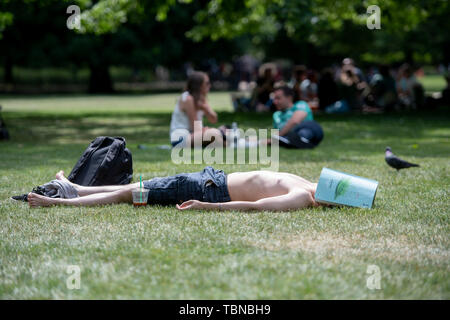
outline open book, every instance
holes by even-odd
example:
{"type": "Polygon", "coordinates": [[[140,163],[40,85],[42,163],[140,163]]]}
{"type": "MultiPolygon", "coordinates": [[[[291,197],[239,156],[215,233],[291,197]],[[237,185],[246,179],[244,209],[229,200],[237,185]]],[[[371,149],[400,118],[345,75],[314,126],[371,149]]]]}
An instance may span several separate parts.
{"type": "Polygon", "coordinates": [[[343,205],[366,208],[372,208],[378,185],[377,181],[357,176],[326,168],[323,167],[319,180],[315,194],[315,198],[317,202],[335,205],[343,205]]]}

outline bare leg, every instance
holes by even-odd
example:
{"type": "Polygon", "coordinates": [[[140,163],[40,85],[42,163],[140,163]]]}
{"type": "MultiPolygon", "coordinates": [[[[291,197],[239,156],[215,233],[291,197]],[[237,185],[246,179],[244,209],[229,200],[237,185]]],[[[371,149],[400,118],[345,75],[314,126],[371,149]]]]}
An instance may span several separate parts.
{"type": "Polygon", "coordinates": [[[60,170],[56,175],[57,180],[61,180],[71,184],[77,191],[79,196],[81,197],[86,196],[92,194],[101,193],[112,192],[125,189],[130,189],[139,188],[139,183],[137,183],[126,185],[101,186],[81,186],[77,184],[70,182],[64,175],[64,171],[60,170]]]}
{"type": "Polygon", "coordinates": [[[125,203],[132,203],[132,199],[131,188],[123,188],[123,189],[110,192],[99,193],[91,194],[86,196],[69,199],[57,198],[51,198],[43,196],[33,193],[28,193],[28,200],[30,207],[46,206],[57,205],[80,206],[100,205],[104,204],[125,203]]]}

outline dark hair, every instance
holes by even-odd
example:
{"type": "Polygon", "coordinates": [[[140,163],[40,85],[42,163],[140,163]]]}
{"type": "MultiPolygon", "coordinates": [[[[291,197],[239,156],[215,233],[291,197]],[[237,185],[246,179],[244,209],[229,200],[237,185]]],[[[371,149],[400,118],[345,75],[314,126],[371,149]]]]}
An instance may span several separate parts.
{"type": "Polygon", "coordinates": [[[204,82],[207,75],[206,73],[198,71],[193,71],[188,77],[186,86],[185,90],[187,91],[193,96],[195,104],[197,104],[197,103],[200,98],[200,90],[203,83],[204,82]]]}
{"type": "Polygon", "coordinates": [[[414,71],[412,67],[412,66],[407,63],[404,63],[404,64],[400,66],[400,69],[403,75],[405,75],[409,77],[414,73],[414,71]]]}
{"type": "Polygon", "coordinates": [[[296,76],[300,76],[306,73],[307,71],[307,69],[305,65],[298,65],[294,67],[293,72],[295,75],[296,76]]]}
{"type": "Polygon", "coordinates": [[[289,87],[285,85],[283,86],[281,86],[275,89],[274,92],[280,90],[282,91],[284,95],[288,97],[292,97],[293,99],[294,95],[294,91],[289,87]]]}
{"type": "Polygon", "coordinates": [[[324,68],[321,73],[320,79],[321,77],[321,79],[325,79],[329,80],[330,79],[334,81],[334,73],[332,69],[330,68],[324,68]]]}

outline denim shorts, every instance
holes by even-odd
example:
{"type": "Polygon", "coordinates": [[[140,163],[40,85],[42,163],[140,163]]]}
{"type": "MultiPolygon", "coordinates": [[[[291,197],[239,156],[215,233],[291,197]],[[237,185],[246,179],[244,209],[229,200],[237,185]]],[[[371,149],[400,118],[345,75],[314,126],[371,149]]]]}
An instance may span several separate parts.
{"type": "Polygon", "coordinates": [[[183,173],[168,177],[154,178],[143,182],[144,188],[149,189],[148,204],[159,204],[163,205],[180,204],[189,200],[196,200],[213,203],[222,202],[227,202],[231,201],[228,191],[227,184],[227,175],[221,170],[217,170],[209,166],[204,168],[201,172],[191,173],[183,173]]]}

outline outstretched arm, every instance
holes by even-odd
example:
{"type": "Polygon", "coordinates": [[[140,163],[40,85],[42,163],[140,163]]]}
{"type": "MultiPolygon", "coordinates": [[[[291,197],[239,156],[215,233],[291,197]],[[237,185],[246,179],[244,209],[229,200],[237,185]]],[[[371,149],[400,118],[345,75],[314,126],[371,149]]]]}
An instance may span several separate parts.
{"type": "Polygon", "coordinates": [[[304,190],[294,190],[284,195],[266,198],[261,199],[257,201],[234,201],[222,203],[209,203],[196,200],[190,200],[176,206],[180,210],[198,209],[215,210],[255,210],[262,211],[266,210],[271,211],[284,211],[303,208],[310,206],[317,206],[312,194],[304,190]]]}

